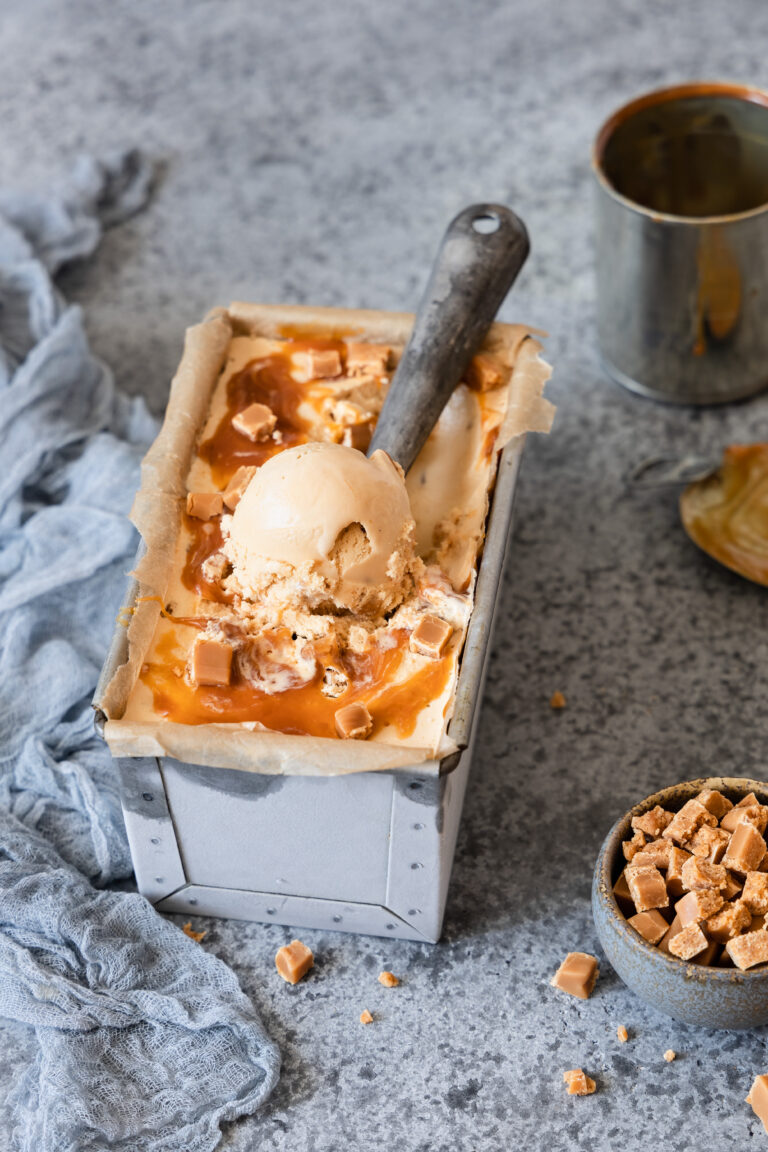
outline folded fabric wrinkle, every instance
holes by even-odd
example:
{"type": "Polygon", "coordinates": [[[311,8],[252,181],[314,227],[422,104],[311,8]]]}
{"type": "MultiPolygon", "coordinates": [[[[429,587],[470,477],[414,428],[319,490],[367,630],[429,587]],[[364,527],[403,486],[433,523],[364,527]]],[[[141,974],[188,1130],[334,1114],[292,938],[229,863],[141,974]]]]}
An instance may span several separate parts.
{"type": "Polygon", "coordinates": [[[98,159],[82,158],[60,196],[0,192],[0,796],[0,1013],[36,1028],[38,1058],[16,1084],[5,1106],[15,1148],[28,1152],[105,1149],[139,1152],[207,1152],[219,1143],[222,1122],[253,1112],[268,1097],[279,1075],[279,1055],[232,971],[134,893],[103,888],[132,873],[115,772],[108,751],[94,733],[90,701],[136,541],[126,515],[139,480],[139,460],[157,429],[142,400],[121,395],[108,368],[90,353],[80,309],[67,304],[50,279],[64,263],[93,253],[103,230],[141,209],[149,198],[153,166],[134,149],[98,159]]]}

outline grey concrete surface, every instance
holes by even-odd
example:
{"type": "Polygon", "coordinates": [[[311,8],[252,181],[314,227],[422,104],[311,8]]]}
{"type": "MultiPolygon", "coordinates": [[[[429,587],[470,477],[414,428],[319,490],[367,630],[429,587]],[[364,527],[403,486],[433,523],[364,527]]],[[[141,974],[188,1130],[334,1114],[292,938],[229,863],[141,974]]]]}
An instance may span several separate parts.
{"type": "MultiPolygon", "coordinates": [[[[629,805],[664,784],[710,772],[765,777],[765,592],[717,567],[690,544],[679,527],[674,493],[632,496],[622,480],[630,464],[658,450],[715,450],[729,441],[766,439],[768,397],[718,411],[669,410],[624,394],[600,375],[594,348],[589,146],[598,124],[616,104],[648,87],[691,77],[733,78],[768,85],[768,8],[762,0],[645,0],[513,0],[390,0],[386,3],[100,0],[0,3],[2,182],[34,186],[57,179],[75,151],[138,143],[162,165],[150,209],[107,236],[95,258],[61,276],[63,291],[83,304],[94,344],[126,387],[161,409],[186,324],[230,297],[404,309],[414,306],[444,224],[467,201],[500,198],[515,207],[529,225],[534,253],[502,315],[549,328],[548,354],[556,369],[549,393],[560,407],[553,435],[528,442],[514,540],[442,943],[434,947],[305,932],[319,960],[311,979],[291,990],[275,977],[271,957],[290,932],[254,924],[208,921],[205,944],[234,967],[284,1053],[283,1080],[262,1113],[228,1127],[220,1147],[235,1152],[256,1149],[535,1149],[639,1152],[662,1143],[678,1152],[763,1148],[768,1138],[743,1101],[755,1073],[768,1071],[766,1032],[712,1034],[677,1025],[641,1005],[605,966],[595,994],[586,1004],[554,992],[548,981],[567,949],[598,950],[588,904],[592,863],[607,828],[629,805]],[[597,1080],[598,1092],[586,1100],[566,1097],[561,1072],[579,1065],[597,1080]],[[375,983],[381,966],[402,975],[403,985],[389,992],[375,983]],[[564,691],[569,706],[557,714],[547,704],[555,688],[564,691]],[[357,1023],[364,1006],[378,1015],[369,1028],[357,1023]],[[623,1022],[631,1041],[620,1047],[614,1031],[623,1022]]],[[[8,1024],[1,1032],[0,1093],[35,1055],[34,1036],[8,1024]]]]}

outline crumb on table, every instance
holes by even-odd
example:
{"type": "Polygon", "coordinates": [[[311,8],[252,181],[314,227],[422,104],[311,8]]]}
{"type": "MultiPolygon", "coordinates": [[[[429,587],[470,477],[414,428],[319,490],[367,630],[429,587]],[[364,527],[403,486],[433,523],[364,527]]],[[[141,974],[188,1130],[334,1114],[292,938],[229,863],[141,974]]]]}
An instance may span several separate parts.
{"type": "Polygon", "coordinates": [[[669,1049],[664,1052],[663,1057],[666,1062],[670,1063],[676,1059],[676,1053],[673,1049],[669,1049]]]}
{"type": "Polygon", "coordinates": [[[628,1032],[627,1028],[623,1025],[619,1025],[617,1028],[617,1036],[620,1043],[626,1043],[628,1040],[628,1032]]]}
{"type": "Polygon", "coordinates": [[[368,1009],[364,1009],[360,1016],[360,1022],[363,1024],[369,1024],[373,1022],[373,1016],[368,1009]]]}
{"type": "Polygon", "coordinates": [[[387,971],[382,971],[378,978],[378,982],[384,986],[390,988],[397,987],[400,983],[400,979],[391,972],[387,971]]]}
{"type": "Polygon", "coordinates": [[[192,929],[191,921],[186,923],[181,927],[185,935],[199,943],[202,941],[207,934],[207,930],[197,931],[192,929]]]}
{"type": "Polygon", "coordinates": [[[764,1074],[760,1074],[756,1076],[749,1093],[746,1098],[746,1102],[750,1104],[755,1114],[762,1122],[767,1133],[768,1131],[768,1075],[764,1074]]]}
{"type": "Polygon", "coordinates": [[[566,707],[566,699],[563,693],[559,690],[554,692],[550,699],[550,707],[555,710],[559,710],[566,707]]]}
{"type": "Polygon", "coordinates": [[[596,1086],[595,1081],[590,1077],[581,1069],[574,1069],[563,1073],[563,1079],[566,1084],[568,1094],[582,1096],[589,1095],[595,1092],[596,1086]]]}

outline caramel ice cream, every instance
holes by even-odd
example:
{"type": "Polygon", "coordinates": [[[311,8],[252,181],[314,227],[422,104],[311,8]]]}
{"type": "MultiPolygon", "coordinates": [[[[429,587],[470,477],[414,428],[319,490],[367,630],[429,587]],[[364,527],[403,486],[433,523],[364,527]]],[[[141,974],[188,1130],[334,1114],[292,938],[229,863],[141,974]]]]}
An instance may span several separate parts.
{"type": "Polygon", "coordinates": [[[378,618],[398,607],[414,591],[414,583],[425,567],[415,552],[415,527],[402,470],[381,450],[369,459],[356,449],[331,442],[318,441],[285,450],[267,461],[255,474],[233,513],[223,551],[234,567],[227,586],[244,599],[279,611],[287,607],[312,613],[353,613],[378,618]]]}
{"type": "Polygon", "coordinates": [[[144,463],[143,483],[132,512],[148,547],[136,573],[142,585],[128,633],[129,656],[103,695],[107,738],[115,755],[171,755],[182,761],[260,771],[322,774],[396,767],[441,758],[456,749],[447,733],[474,596],[477,565],[500,450],[511,437],[533,427],[547,430],[553,410],[540,396],[549,372],[525,328],[496,326],[478,364],[454,392],[407,478],[385,452],[364,455],[411,324],[407,316],[234,305],[190,331],[162,433],[144,463]]]}

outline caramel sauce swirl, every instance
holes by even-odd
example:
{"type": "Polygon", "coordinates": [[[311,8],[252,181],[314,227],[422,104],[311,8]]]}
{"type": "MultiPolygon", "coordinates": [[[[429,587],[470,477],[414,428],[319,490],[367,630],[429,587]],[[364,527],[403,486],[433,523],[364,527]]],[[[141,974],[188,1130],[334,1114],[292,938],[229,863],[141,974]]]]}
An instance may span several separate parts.
{"type": "Polygon", "coordinates": [[[191,539],[181,577],[182,584],[202,598],[222,603],[230,603],[233,598],[225,592],[219,581],[208,579],[204,573],[203,566],[207,560],[221,550],[223,538],[219,519],[200,521],[184,514],[184,523],[191,539]]]}
{"type": "Polygon", "coordinates": [[[224,488],[237,469],[243,465],[260,466],[280,451],[306,442],[310,438],[311,424],[301,414],[300,407],[308,395],[307,382],[296,382],[291,373],[291,356],[300,351],[334,349],[342,352],[344,345],[339,341],[313,340],[287,340],[284,349],[263,359],[253,361],[232,376],[227,385],[226,410],[213,434],[199,445],[198,452],[201,458],[209,464],[214,482],[220,488],[224,488]],[[279,435],[275,439],[253,442],[232,425],[232,418],[253,403],[260,403],[270,408],[277,418],[276,431],[279,435]]]}
{"type": "MultiPolygon", "coordinates": [[[[271,695],[236,674],[235,682],[226,687],[193,686],[185,679],[186,651],[172,630],[163,636],[156,646],[155,659],[144,665],[142,680],[152,690],[156,713],[169,720],[187,724],[256,722],[268,730],[290,734],[335,738],[334,713],[343,705],[357,701],[365,704],[374,719],[374,734],[390,725],[402,739],[413,733],[421,710],[443,691],[451,671],[451,655],[426,663],[399,685],[392,682],[408,650],[408,632],[400,630],[394,634],[397,643],[388,648],[374,646],[364,655],[341,654],[342,666],[351,677],[349,687],[341,697],[328,698],[321,691],[323,660],[318,658],[316,674],[310,682],[271,695]]],[[[328,654],[319,645],[316,654],[320,657],[328,654]]]]}

